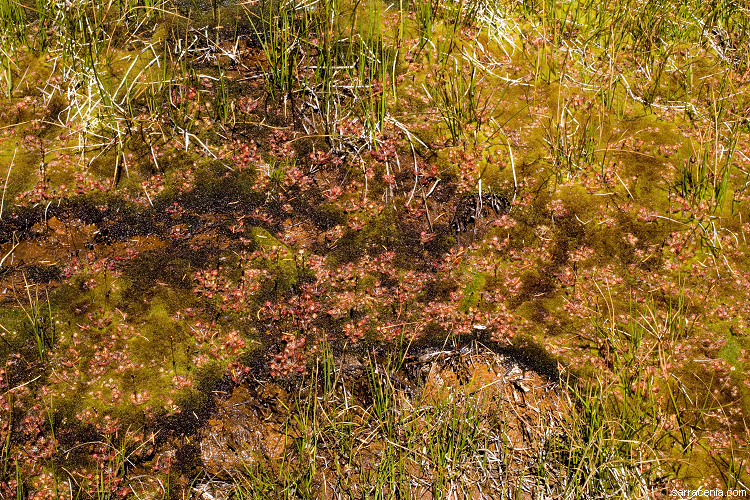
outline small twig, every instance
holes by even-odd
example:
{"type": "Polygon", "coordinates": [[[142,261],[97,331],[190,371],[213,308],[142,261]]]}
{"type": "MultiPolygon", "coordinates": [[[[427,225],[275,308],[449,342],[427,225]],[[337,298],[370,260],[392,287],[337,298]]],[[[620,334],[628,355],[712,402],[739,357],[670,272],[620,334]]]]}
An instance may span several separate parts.
{"type": "Polygon", "coordinates": [[[514,157],[509,139],[505,133],[501,128],[500,130],[504,138],[505,138],[509,154],[514,184],[514,191],[513,198],[511,201],[512,204],[515,201],[518,190],[518,186],[515,167],[514,157]]]}
{"type": "Polygon", "coordinates": [[[16,242],[16,238],[15,233],[14,231],[12,238],[13,243],[14,242],[11,249],[0,261],[0,267],[1,269],[3,265],[8,256],[11,256],[18,245],[20,245],[20,241],[16,242]]]}
{"type": "Polygon", "coordinates": [[[433,192],[438,184],[438,183],[442,180],[438,178],[434,183],[430,189],[425,196],[428,198],[433,192]]]}
{"type": "Polygon", "coordinates": [[[415,182],[412,190],[406,205],[409,206],[412,200],[415,193],[418,182],[419,176],[418,166],[417,162],[415,149],[409,135],[410,140],[410,144],[413,156],[414,164],[415,182]]]}
{"type": "Polygon", "coordinates": [[[147,191],[146,186],[143,186],[144,193],[145,193],[148,200],[151,206],[153,207],[153,203],[150,197],[150,196],[147,191]]]}
{"type": "Polygon", "coordinates": [[[3,393],[4,395],[15,390],[25,386],[32,383],[42,377],[40,375],[36,377],[13,388],[7,390],[3,393]]]}
{"type": "Polygon", "coordinates": [[[616,171],[614,172],[620,183],[621,183],[631,199],[634,199],[633,195],[630,192],[628,188],[619,175],[616,171]]]}
{"type": "Polygon", "coordinates": [[[434,233],[434,230],[427,203],[427,196],[424,191],[424,186],[420,185],[420,188],[422,196],[425,212],[430,230],[431,233],[434,233]]]}
{"type": "Polygon", "coordinates": [[[0,199],[0,220],[2,220],[2,213],[4,204],[4,200],[6,192],[8,186],[9,178],[11,171],[13,167],[17,151],[17,147],[14,151],[13,158],[11,162],[6,176],[6,180],[4,184],[3,189],[2,199],[0,199]]]}

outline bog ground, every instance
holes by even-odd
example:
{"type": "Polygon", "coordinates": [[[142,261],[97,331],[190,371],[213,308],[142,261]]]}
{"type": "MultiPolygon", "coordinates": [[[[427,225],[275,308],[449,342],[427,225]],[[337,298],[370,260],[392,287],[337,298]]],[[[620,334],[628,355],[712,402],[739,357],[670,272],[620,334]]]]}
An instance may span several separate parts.
{"type": "Polygon", "coordinates": [[[134,499],[383,498],[668,498],[673,490],[704,488],[717,497],[750,489],[749,415],[750,225],[750,6],[746,2],[536,1],[172,1],[0,0],[0,386],[0,498],[134,499]]]}

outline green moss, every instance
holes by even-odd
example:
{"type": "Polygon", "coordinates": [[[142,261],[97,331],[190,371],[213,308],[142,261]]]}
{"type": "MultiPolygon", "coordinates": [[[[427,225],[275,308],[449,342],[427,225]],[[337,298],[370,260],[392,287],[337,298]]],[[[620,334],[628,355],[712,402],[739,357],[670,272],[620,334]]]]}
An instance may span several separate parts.
{"type": "Polygon", "coordinates": [[[26,311],[20,306],[0,306],[0,341],[0,355],[5,359],[13,353],[21,351],[25,359],[31,361],[39,357],[34,331],[27,313],[32,311],[29,304],[25,304],[26,311]]]}
{"type": "Polygon", "coordinates": [[[736,368],[738,368],[742,373],[743,369],[743,363],[738,360],[742,347],[732,334],[730,329],[730,332],[727,336],[726,343],[722,348],[719,354],[720,357],[736,368]]]}
{"type": "MultiPolygon", "coordinates": [[[[139,334],[130,340],[131,351],[134,353],[136,362],[148,363],[152,360],[158,360],[162,367],[167,367],[176,374],[177,370],[177,359],[174,355],[179,355],[184,351],[178,348],[175,354],[175,347],[179,347],[180,343],[186,339],[186,335],[181,329],[180,324],[173,319],[174,305],[169,308],[159,297],[155,297],[150,302],[148,310],[143,316],[143,320],[137,327],[139,334]]],[[[181,364],[185,361],[180,359],[181,364]]]]}
{"type": "Polygon", "coordinates": [[[287,280],[293,280],[297,273],[296,258],[293,252],[286,246],[265,229],[261,227],[253,227],[250,231],[252,239],[259,247],[271,252],[276,252],[274,259],[267,259],[265,263],[268,268],[276,272],[278,276],[282,277],[287,280]]]}
{"type": "Polygon", "coordinates": [[[463,296],[459,304],[459,307],[462,312],[467,313],[470,308],[475,308],[478,306],[487,278],[485,274],[471,272],[472,279],[463,291],[463,296]]]}

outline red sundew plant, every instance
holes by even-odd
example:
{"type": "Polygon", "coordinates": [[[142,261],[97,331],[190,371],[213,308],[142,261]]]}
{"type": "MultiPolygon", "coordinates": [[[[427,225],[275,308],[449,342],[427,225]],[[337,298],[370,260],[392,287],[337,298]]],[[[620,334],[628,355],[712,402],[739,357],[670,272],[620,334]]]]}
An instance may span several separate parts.
{"type": "Polygon", "coordinates": [[[458,170],[458,184],[456,189],[458,194],[463,194],[476,192],[479,178],[479,169],[477,161],[479,154],[478,152],[464,149],[451,149],[449,152],[450,158],[458,170]]]}
{"type": "Polygon", "coordinates": [[[142,189],[147,190],[151,196],[155,196],[162,192],[166,188],[162,175],[152,175],[146,180],[141,183],[142,189]]]}
{"type": "Polygon", "coordinates": [[[261,155],[258,150],[256,143],[253,141],[248,143],[235,140],[231,143],[231,147],[227,147],[225,151],[220,151],[220,157],[224,158],[228,157],[240,172],[244,169],[248,167],[254,166],[262,161],[261,155]]]}
{"type": "Polygon", "coordinates": [[[294,157],[294,151],[292,141],[296,135],[293,131],[274,130],[268,140],[269,152],[275,160],[285,160],[294,157]]]}
{"type": "Polygon", "coordinates": [[[312,169],[336,169],[342,166],[344,162],[342,157],[329,151],[329,152],[318,150],[316,150],[309,154],[312,169]]]}
{"type": "Polygon", "coordinates": [[[309,190],[313,185],[313,179],[299,168],[295,166],[287,170],[284,179],[284,185],[289,188],[293,186],[297,188],[302,192],[309,190]]]}
{"type": "Polygon", "coordinates": [[[16,202],[21,205],[34,205],[40,203],[38,202],[49,200],[55,197],[55,195],[49,191],[50,186],[46,181],[40,180],[31,190],[20,193],[16,198],[16,202]]]}
{"type": "Polygon", "coordinates": [[[286,342],[285,349],[274,357],[270,364],[271,372],[271,376],[286,376],[295,373],[301,373],[305,370],[307,358],[304,351],[306,340],[304,336],[298,338],[291,334],[285,332],[282,336],[281,341],[286,342]]]}
{"type": "Polygon", "coordinates": [[[196,98],[198,94],[196,89],[192,86],[185,85],[179,88],[173,88],[171,96],[171,102],[173,106],[179,107],[183,102],[192,100],[196,98]]]}
{"type": "Polygon", "coordinates": [[[564,203],[559,199],[557,200],[553,200],[548,203],[547,208],[551,213],[553,217],[560,218],[564,217],[569,215],[569,211],[565,207],[564,203]]]}

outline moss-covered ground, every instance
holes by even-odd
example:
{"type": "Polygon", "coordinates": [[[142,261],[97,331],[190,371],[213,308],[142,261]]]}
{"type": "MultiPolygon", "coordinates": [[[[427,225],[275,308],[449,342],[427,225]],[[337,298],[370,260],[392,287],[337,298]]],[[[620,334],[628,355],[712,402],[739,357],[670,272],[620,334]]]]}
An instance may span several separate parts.
{"type": "MultiPolygon", "coordinates": [[[[396,359],[413,347],[479,340],[557,382],[573,408],[567,430],[539,454],[563,465],[553,475],[542,466],[528,472],[549,489],[519,492],[519,497],[665,496],[675,488],[749,491],[750,272],[747,237],[750,230],[750,12],[743,2],[433,1],[201,2],[0,1],[0,357],[0,498],[200,498],[207,473],[196,444],[228,394],[250,380],[272,380],[291,395],[332,346],[337,356],[386,350],[396,359]]],[[[236,479],[235,497],[257,491],[312,497],[323,495],[315,469],[284,462],[236,479]]],[[[451,481],[429,485],[433,497],[451,497],[451,481]]],[[[386,436],[372,456],[395,454],[386,436]]],[[[349,487],[348,496],[366,498],[367,490],[349,487]]],[[[348,464],[367,483],[364,464],[348,464]]],[[[290,444],[288,456],[304,456],[290,444]]]]}

